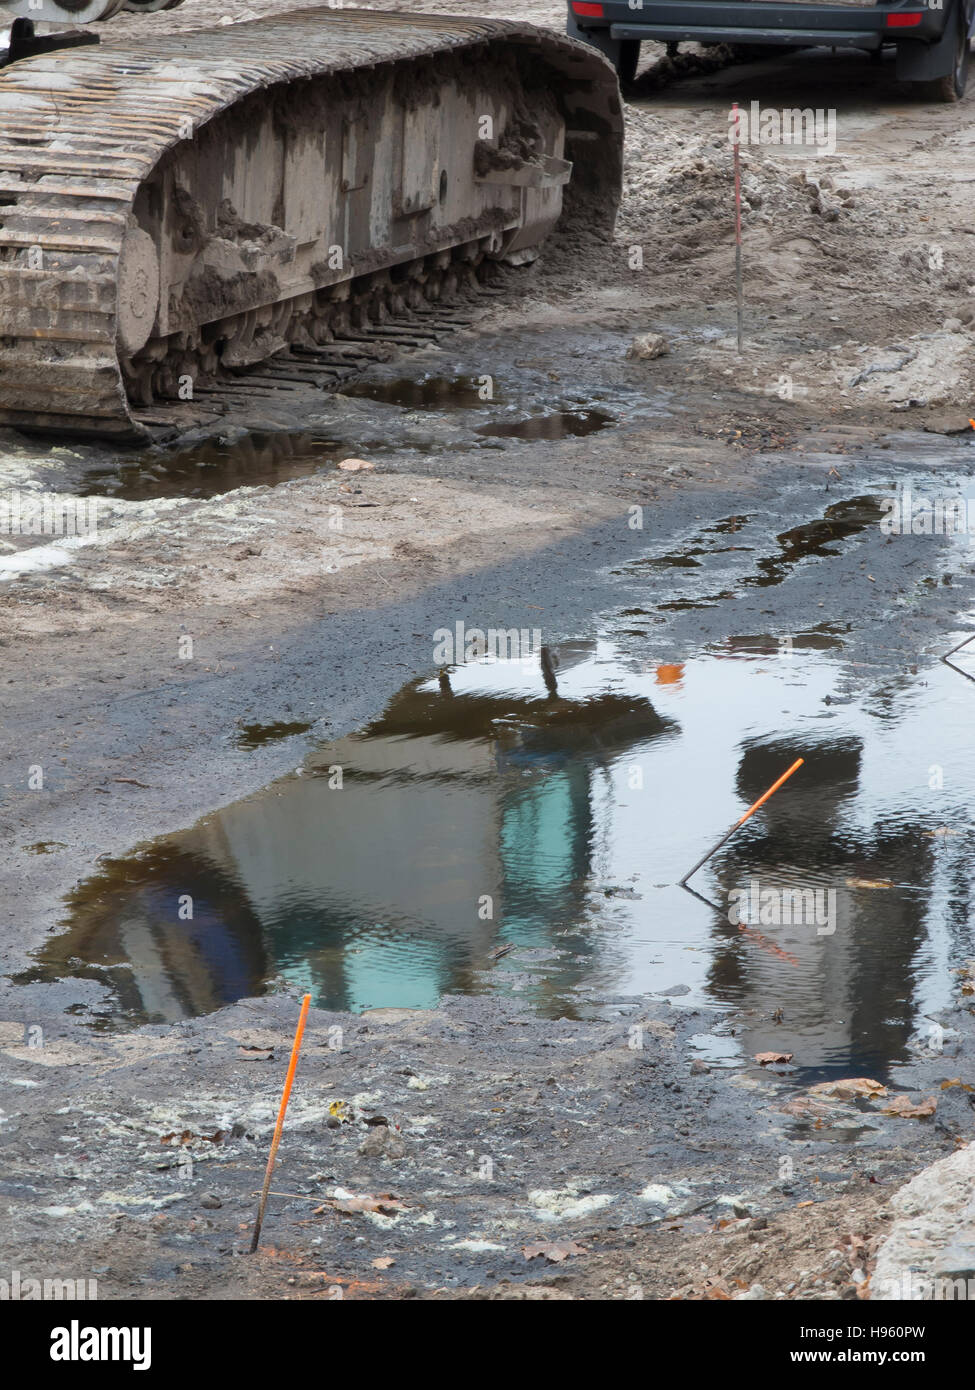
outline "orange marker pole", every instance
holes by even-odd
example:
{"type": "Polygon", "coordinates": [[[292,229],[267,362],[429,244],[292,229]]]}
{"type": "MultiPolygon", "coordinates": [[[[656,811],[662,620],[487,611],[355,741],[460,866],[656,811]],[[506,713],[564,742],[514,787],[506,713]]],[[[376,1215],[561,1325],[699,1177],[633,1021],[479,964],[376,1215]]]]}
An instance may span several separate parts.
{"type": "Polygon", "coordinates": [[[731,828],[694,866],[679,882],[680,886],[685,886],[688,879],[702,867],[765,802],[803,765],[804,759],[799,758],[773,784],[759,799],[755,801],[731,828]]]}
{"type": "Polygon", "coordinates": [[[286,1113],[311,999],[311,994],[304,996],[293,1045],[270,1151],[249,1253],[255,1253],[259,1242],[267,1200],[286,1113]]]}

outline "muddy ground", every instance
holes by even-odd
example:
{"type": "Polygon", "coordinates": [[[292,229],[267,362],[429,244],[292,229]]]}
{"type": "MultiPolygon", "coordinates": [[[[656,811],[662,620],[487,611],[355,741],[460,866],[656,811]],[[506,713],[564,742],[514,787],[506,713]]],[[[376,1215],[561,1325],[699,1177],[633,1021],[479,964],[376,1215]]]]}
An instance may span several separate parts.
{"type": "MultiPolygon", "coordinates": [[[[292,1001],[252,1000],[181,1027],[25,1046],[15,1025],[4,1025],[6,1092],[19,1085],[5,1146],[6,1258],[31,1277],[96,1277],[101,1298],[684,1298],[855,1299],[869,1294],[868,1270],[885,1221],[884,1204],[908,1172],[953,1151],[971,1127],[967,1092],[953,1087],[937,1127],[883,1117],[881,1100],[798,1100],[788,1081],[755,1067],[723,1076],[689,1060],[687,1038],[701,1025],[698,1012],[655,1002],[607,1004],[598,1020],[542,1022],[499,1001],[453,999],[436,1011],[378,1010],[356,1017],[312,1011],[260,1253],[246,1255],[294,1019],[292,1001]],[[847,1142],[852,1125],[865,1142],[847,1142]]],[[[947,1056],[917,1061],[913,1083],[933,1086],[947,1068],[971,1074],[972,1044],[950,1041],[947,1056]]]]}
{"type": "MultiPolygon", "coordinates": [[[[757,1067],[694,1072],[685,1039],[701,1025],[676,999],[611,1002],[591,1021],[543,1021],[485,1000],[449,1000],[436,1012],[360,1018],[313,1013],[274,1191],[263,1254],[243,1258],[294,1019],[293,999],[266,997],[181,1026],[93,1033],[85,1010],[100,1003],[94,983],[11,984],[63,914],[63,895],[98,863],[259,787],[301,761],[302,738],[243,752],[233,738],[242,722],[309,721],[313,737],[342,735],[375,715],[406,680],[432,669],[431,633],[463,616],[484,626],[541,626],[549,642],[589,631],[595,615],[629,600],[613,569],[648,545],[739,510],[768,512],[770,539],[880,477],[968,477],[975,269],[971,250],[972,106],[935,107],[859,57],[808,53],[745,67],[722,55],[670,65],[649,47],[627,110],[627,178],[615,244],[563,239],[535,267],[510,278],[474,328],[372,374],[375,380],[493,376],[498,409],[415,411],[357,397],[293,401],[278,415],[261,405],[238,428],[322,430],[375,470],[324,473],[203,497],[110,498],[99,509],[99,541],[15,574],[25,550],[11,541],[0,596],[3,719],[0,980],[4,1262],[24,1272],[98,1278],[100,1297],[738,1297],[865,1297],[876,1244],[892,1224],[886,1199],[921,1167],[971,1138],[971,1007],[959,996],[944,1054],[918,1054],[899,1082],[912,1096],[939,1095],[935,1118],[885,1117],[877,1100],[831,1098],[804,1120],[777,1107],[797,1100],[794,1085],[757,1067]],[[746,148],[746,349],[736,354],[727,105],[732,100],[837,108],[837,152],[746,148]],[[479,423],[595,408],[612,418],[598,433],[547,442],[476,434],[479,423]],[[649,362],[626,358],[634,335],[663,333],[670,352],[649,362]],[[340,1193],[385,1197],[382,1210],[342,1211],[340,1193]],[[645,530],[630,529],[631,506],[645,507],[645,530]],[[525,1246],[577,1245],[526,1258],[525,1246]],[[28,790],[29,769],[41,766],[44,787],[28,790]]],[[[972,564],[870,534],[837,562],[797,569],[778,589],[669,615],[647,638],[647,659],[672,660],[708,641],[743,632],[801,632],[828,617],[851,624],[849,661],[890,671],[931,662],[961,635],[972,594],[972,564]]],[[[44,489],[117,461],[91,445],[40,446],[10,432],[1,439],[5,486],[44,489]]],[[[111,23],[104,38],[213,22],[202,2],[111,23]]],[[[641,603],[667,599],[667,573],[639,578],[641,603]]],[[[560,7],[524,5],[518,15],[560,27],[560,7]]],[[[226,6],[228,20],[290,7],[226,6]]]]}

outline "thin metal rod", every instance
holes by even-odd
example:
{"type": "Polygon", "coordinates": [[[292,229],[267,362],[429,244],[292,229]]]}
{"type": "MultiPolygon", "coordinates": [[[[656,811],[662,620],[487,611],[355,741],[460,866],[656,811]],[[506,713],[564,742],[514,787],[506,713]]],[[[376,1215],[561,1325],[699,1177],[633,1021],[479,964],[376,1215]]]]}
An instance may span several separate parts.
{"type": "Polygon", "coordinates": [[[975,633],[970,635],[941,657],[941,661],[945,661],[975,639],[975,633]]]}
{"type": "Polygon", "coordinates": [[[947,653],[941,656],[940,660],[955,672],[962,675],[971,681],[975,683],[975,676],[970,672],[965,670],[949,659],[975,639],[975,634],[970,634],[947,653]]]}
{"type": "Polygon", "coordinates": [[[733,113],[735,117],[733,151],[735,198],[735,233],[736,237],[735,266],[737,305],[737,350],[740,355],[743,350],[743,293],[742,270],[741,207],[740,151],[741,117],[737,102],[733,102],[733,113]]]}
{"type": "Polygon", "coordinates": [[[803,765],[805,759],[799,758],[787,769],[758,800],[753,803],[739,819],[719,840],[679,881],[679,886],[686,886],[687,880],[703,866],[772,795],[803,765]]]}

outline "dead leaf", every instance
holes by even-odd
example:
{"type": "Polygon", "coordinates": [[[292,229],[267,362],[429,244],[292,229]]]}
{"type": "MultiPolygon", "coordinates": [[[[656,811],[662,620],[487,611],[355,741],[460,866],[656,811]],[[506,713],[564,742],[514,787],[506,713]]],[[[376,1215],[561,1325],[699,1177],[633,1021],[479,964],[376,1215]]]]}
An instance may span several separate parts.
{"type": "Polygon", "coordinates": [[[920,1118],[927,1117],[935,1113],[937,1106],[937,1099],[931,1096],[915,1104],[907,1095],[901,1094],[894,1097],[881,1107],[882,1113],[894,1116],[909,1118],[920,1118]]]}
{"type": "Polygon", "coordinates": [[[371,1263],[374,1268],[381,1270],[389,1269],[395,1262],[394,1257],[384,1256],[374,1259],[371,1263]]]}
{"type": "Polygon", "coordinates": [[[763,1066],[775,1063],[787,1063],[792,1061],[794,1054],[790,1053],[770,1052],[772,1051],[755,1054],[754,1060],[763,1066]]]}
{"type": "Polygon", "coordinates": [[[820,1083],[809,1088],[808,1094],[812,1096],[848,1099],[855,1096],[882,1097],[888,1094],[886,1088],[874,1080],[867,1078],[850,1078],[820,1083]]]}
{"type": "Polygon", "coordinates": [[[388,1215],[408,1209],[405,1203],[388,1193],[372,1196],[367,1194],[340,1198],[332,1198],[326,1205],[339,1212],[349,1214],[370,1212],[388,1215]]]}
{"type": "Polygon", "coordinates": [[[846,886],[857,889],[890,889],[894,886],[891,880],[883,879],[871,879],[855,877],[849,877],[845,879],[846,886]]]}
{"type": "Polygon", "coordinates": [[[183,1145],[190,1144],[195,1140],[204,1141],[216,1144],[221,1143],[226,1136],[226,1132],[222,1130],[217,1130],[210,1134],[197,1133],[189,1129],[185,1129],[181,1132],[173,1131],[160,1138],[160,1143],[183,1145]]]}
{"type": "Polygon", "coordinates": [[[942,1091],[958,1087],[968,1092],[975,1090],[975,1086],[964,1082],[959,1078],[942,1081],[940,1088],[942,1091]]]}
{"type": "Polygon", "coordinates": [[[799,1208],[812,1207],[816,1203],[812,1200],[798,1202],[797,1207],[799,1208]]]}
{"type": "Polygon", "coordinates": [[[526,1260],[531,1260],[542,1255],[550,1263],[560,1263],[568,1258],[585,1253],[585,1248],[570,1240],[558,1242],[541,1243],[534,1245],[525,1245],[522,1252],[526,1260]]]}
{"type": "Polygon", "coordinates": [[[958,836],[962,832],[946,827],[939,827],[934,829],[921,832],[928,837],[947,837],[958,836]]]}
{"type": "Polygon", "coordinates": [[[803,1118],[827,1117],[832,1113],[830,1107],[821,1101],[817,1101],[807,1096],[799,1096],[785,1103],[778,1108],[780,1112],[803,1118]]]}
{"type": "Polygon", "coordinates": [[[374,470],[376,466],[375,463],[365,460],[356,458],[348,458],[338,462],[338,469],[345,471],[351,471],[355,472],[360,471],[374,470]]]}

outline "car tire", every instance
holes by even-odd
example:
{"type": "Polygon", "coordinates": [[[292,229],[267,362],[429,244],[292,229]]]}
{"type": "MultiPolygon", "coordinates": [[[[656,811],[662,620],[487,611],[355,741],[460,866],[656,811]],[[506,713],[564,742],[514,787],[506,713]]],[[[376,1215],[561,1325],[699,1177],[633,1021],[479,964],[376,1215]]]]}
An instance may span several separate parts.
{"type": "Polygon", "coordinates": [[[970,48],[963,0],[957,0],[955,8],[955,23],[957,27],[957,34],[952,71],[931,84],[931,94],[935,101],[945,103],[959,102],[965,94],[970,61],[970,48]]]}

